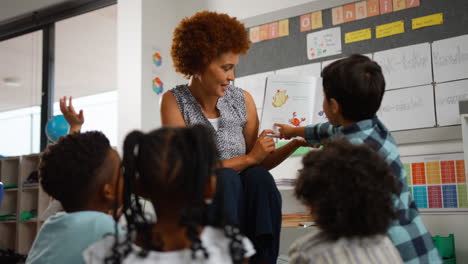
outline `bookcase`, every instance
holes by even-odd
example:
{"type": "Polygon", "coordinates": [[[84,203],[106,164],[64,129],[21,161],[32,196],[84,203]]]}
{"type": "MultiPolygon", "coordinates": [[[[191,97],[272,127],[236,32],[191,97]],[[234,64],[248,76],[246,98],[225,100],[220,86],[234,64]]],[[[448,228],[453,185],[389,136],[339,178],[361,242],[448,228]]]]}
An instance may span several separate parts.
{"type": "Polygon", "coordinates": [[[39,159],[39,154],[33,154],[24,156],[0,158],[0,180],[4,185],[5,189],[2,203],[0,209],[0,216],[4,216],[0,221],[0,246],[12,249],[21,254],[26,255],[29,251],[38,231],[43,223],[43,219],[38,218],[47,207],[50,201],[49,197],[42,189],[38,183],[31,183],[25,184],[26,179],[37,170],[39,159]],[[32,213],[36,213],[26,217],[25,213],[32,213]],[[9,218],[5,218],[5,215],[9,215],[9,218]]]}

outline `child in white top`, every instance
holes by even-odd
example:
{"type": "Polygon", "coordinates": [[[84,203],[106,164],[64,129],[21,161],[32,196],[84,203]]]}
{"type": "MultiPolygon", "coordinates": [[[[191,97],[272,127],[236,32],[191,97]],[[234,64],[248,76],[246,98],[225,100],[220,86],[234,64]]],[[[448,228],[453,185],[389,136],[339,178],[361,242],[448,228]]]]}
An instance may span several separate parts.
{"type": "Polygon", "coordinates": [[[300,171],[295,188],[295,196],[311,210],[311,214],[319,228],[319,232],[315,234],[309,234],[299,239],[291,246],[289,254],[290,258],[289,263],[294,264],[350,264],[354,263],[369,264],[373,263],[386,264],[394,264],[403,263],[399,253],[386,234],[391,222],[397,215],[392,199],[392,195],[399,195],[401,188],[401,184],[393,175],[389,167],[381,156],[373,151],[365,145],[352,145],[346,138],[334,141],[328,142],[322,150],[311,152],[303,158],[303,167],[300,171]]]}
{"type": "Polygon", "coordinates": [[[136,130],[127,136],[124,143],[123,163],[125,170],[124,175],[123,210],[128,226],[127,235],[110,236],[90,246],[83,255],[87,263],[236,263],[241,263],[255,253],[251,241],[239,234],[239,228],[229,226],[219,229],[209,226],[206,219],[206,201],[213,197],[216,187],[214,172],[217,162],[218,153],[209,130],[201,126],[196,126],[189,128],[162,128],[145,134],[136,130]],[[145,216],[138,198],[140,195],[151,202],[157,215],[157,223],[150,223],[145,216]]]}

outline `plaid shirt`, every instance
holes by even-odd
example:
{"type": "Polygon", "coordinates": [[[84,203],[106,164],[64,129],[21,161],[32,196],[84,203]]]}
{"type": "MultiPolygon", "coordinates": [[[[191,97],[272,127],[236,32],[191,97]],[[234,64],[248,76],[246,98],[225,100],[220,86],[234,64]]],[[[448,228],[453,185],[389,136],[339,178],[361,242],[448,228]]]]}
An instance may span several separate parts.
{"type": "Polygon", "coordinates": [[[408,189],[406,172],[400,160],[400,156],[395,141],[388,130],[376,116],[375,118],[360,121],[348,127],[334,126],[328,123],[323,123],[307,126],[305,129],[305,138],[310,144],[315,145],[320,143],[320,141],[328,138],[344,136],[350,140],[353,144],[366,144],[382,155],[402,184],[402,191],[399,197],[394,196],[394,203],[399,212],[399,218],[393,221],[388,233],[390,238],[399,252],[402,258],[405,263],[441,263],[437,250],[433,244],[431,235],[427,230],[422,221],[415,203],[408,189]]]}

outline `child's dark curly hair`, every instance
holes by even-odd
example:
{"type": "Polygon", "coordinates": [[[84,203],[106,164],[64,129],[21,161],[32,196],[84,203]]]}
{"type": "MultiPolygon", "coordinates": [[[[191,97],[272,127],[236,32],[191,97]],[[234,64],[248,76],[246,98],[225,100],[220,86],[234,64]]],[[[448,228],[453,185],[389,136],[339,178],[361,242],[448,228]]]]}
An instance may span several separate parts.
{"type": "Polygon", "coordinates": [[[231,52],[239,54],[244,54],[248,51],[250,44],[248,33],[244,25],[235,18],[227,15],[208,11],[201,11],[189,18],[184,18],[174,30],[171,54],[176,71],[188,77],[198,73],[202,73],[211,62],[217,57],[226,52],[231,52]]]}
{"type": "Polygon", "coordinates": [[[104,162],[111,148],[109,141],[103,133],[95,131],[83,133],[76,133],[68,135],[59,139],[57,143],[49,146],[41,155],[39,166],[39,176],[41,185],[45,192],[61,203],[65,211],[69,212],[81,210],[100,186],[108,180],[101,177],[97,177],[104,162]]]}
{"type": "Polygon", "coordinates": [[[397,215],[391,195],[399,195],[401,188],[401,184],[393,174],[384,159],[365,145],[353,145],[345,138],[327,142],[322,150],[312,151],[303,158],[303,169],[300,170],[295,189],[295,195],[302,203],[311,208],[316,223],[320,228],[324,236],[330,240],[336,240],[342,237],[350,238],[355,237],[359,238],[386,233],[391,222],[397,215]]]}

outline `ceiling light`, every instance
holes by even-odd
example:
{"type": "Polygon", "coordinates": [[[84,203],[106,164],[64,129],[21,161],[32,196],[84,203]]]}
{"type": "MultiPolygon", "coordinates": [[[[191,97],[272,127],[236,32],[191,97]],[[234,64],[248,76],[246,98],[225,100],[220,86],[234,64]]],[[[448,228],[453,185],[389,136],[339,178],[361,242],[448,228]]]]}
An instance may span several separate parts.
{"type": "Polygon", "coordinates": [[[20,86],[20,82],[19,79],[11,77],[7,77],[3,79],[3,83],[7,86],[14,87],[18,87],[20,86]]]}

